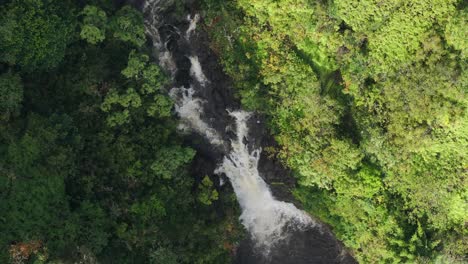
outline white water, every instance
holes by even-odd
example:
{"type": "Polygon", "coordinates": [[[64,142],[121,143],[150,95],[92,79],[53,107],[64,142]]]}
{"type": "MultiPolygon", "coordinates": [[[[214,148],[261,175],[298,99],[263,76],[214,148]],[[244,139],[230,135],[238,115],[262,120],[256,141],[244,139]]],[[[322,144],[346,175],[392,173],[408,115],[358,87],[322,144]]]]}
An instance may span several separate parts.
{"type": "MultiPolygon", "coordinates": [[[[248,138],[248,131],[247,122],[251,114],[240,110],[228,113],[235,119],[236,137],[231,142],[232,149],[215,171],[216,175],[224,173],[229,179],[237,196],[242,212],[240,218],[241,222],[249,232],[256,243],[262,249],[264,254],[268,254],[270,250],[275,243],[287,237],[287,226],[293,227],[297,230],[312,225],[313,221],[306,213],[298,209],[292,204],[276,200],[272,195],[267,185],[260,175],[258,169],[258,163],[260,155],[260,148],[250,152],[243,140],[248,138]]],[[[185,130],[191,130],[203,135],[214,145],[222,145],[223,141],[217,132],[202,119],[204,101],[193,96],[195,92],[193,88],[173,88],[170,96],[176,100],[176,110],[181,119],[181,128],[185,130]]]]}
{"type": "Polygon", "coordinates": [[[200,85],[205,86],[208,81],[208,80],[204,74],[200,63],[198,57],[199,56],[191,56],[189,57],[191,64],[190,73],[192,77],[196,79],[200,84],[200,85]]]}
{"type": "Polygon", "coordinates": [[[216,145],[222,145],[223,141],[219,135],[214,129],[209,127],[202,119],[201,115],[203,112],[203,104],[206,103],[202,100],[193,96],[195,92],[193,88],[186,89],[182,87],[180,88],[172,88],[170,92],[170,96],[176,101],[175,105],[175,109],[181,119],[181,122],[178,128],[185,131],[194,131],[204,136],[208,139],[211,144],[216,145]]]}
{"type": "Polygon", "coordinates": [[[312,219],[304,212],[298,209],[292,204],[276,200],[272,195],[266,183],[260,176],[258,169],[258,163],[260,155],[260,149],[249,152],[247,145],[243,142],[244,138],[248,138],[248,130],[247,123],[250,113],[243,111],[234,111],[229,114],[235,118],[237,131],[236,138],[231,141],[232,150],[215,171],[216,174],[224,173],[230,179],[242,210],[240,218],[243,224],[250,233],[255,242],[265,250],[265,254],[278,241],[285,238],[288,235],[285,229],[289,224],[295,228],[303,228],[312,224],[312,219]]]}
{"type": "MultiPolygon", "coordinates": [[[[241,222],[249,232],[256,243],[266,255],[275,243],[287,237],[288,233],[286,229],[288,225],[297,229],[304,228],[313,224],[312,219],[304,212],[298,209],[292,204],[276,200],[272,195],[267,185],[260,175],[258,169],[258,163],[261,150],[259,149],[249,152],[248,146],[243,141],[248,138],[248,131],[247,122],[251,114],[240,110],[228,113],[235,119],[236,138],[231,141],[232,149],[215,171],[216,175],[224,173],[229,179],[237,196],[242,212],[240,218],[241,222]]],[[[175,109],[181,119],[180,129],[187,131],[194,131],[205,136],[212,145],[222,145],[223,141],[219,134],[202,119],[204,101],[194,96],[194,88],[173,88],[169,94],[176,100],[175,109]]]]}
{"type": "Polygon", "coordinates": [[[195,14],[193,17],[190,15],[187,16],[187,21],[189,21],[189,26],[186,32],[186,39],[189,40],[191,35],[195,30],[198,22],[200,18],[199,14],[195,14]]]}
{"type": "MultiPolygon", "coordinates": [[[[242,210],[240,218],[242,223],[249,232],[258,246],[262,248],[264,253],[268,254],[271,247],[278,241],[287,237],[287,230],[289,226],[298,229],[314,224],[312,220],[305,212],[297,209],[293,204],[276,200],[272,195],[266,183],[260,176],[258,169],[258,163],[261,150],[257,149],[251,152],[243,141],[249,137],[248,132],[247,121],[251,114],[240,110],[228,113],[235,119],[236,137],[230,143],[232,149],[215,171],[216,174],[224,174],[229,178],[237,197],[242,210]]],[[[170,92],[171,97],[175,100],[175,109],[181,120],[180,129],[187,131],[192,131],[205,136],[212,145],[217,146],[223,145],[224,141],[218,132],[203,120],[203,105],[207,102],[195,96],[195,91],[193,87],[187,88],[173,88],[170,92]]],[[[159,4],[160,0],[155,0],[145,4],[145,12],[150,12],[152,19],[146,21],[147,32],[152,38],[159,60],[160,65],[174,76],[177,70],[171,54],[161,42],[157,29],[159,4]]],[[[203,88],[210,83],[203,71],[197,56],[189,56],[191,64],[190,75],[203,88]]],[[[188,17],[190,23],[186,33],[187,41],[196,28],[196,23],[199,19],[196,15],[194,18],[188,17]]]]}

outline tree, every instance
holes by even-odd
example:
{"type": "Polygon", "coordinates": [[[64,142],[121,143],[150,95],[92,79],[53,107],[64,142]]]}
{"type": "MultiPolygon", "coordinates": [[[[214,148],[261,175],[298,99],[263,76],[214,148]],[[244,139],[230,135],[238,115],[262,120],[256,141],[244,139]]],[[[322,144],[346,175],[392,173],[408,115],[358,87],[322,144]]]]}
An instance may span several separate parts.
{"type": "Polygon", "coordinates": [[[165,84],[166,80],[159,67],[149,62],[149,57],[145,54],[137,53],[134,49],[129,54],[127,67],[120,72],[128,79],[129,87],[123,95],[116,90],[111,90],[107,95],[101,107],[104,112],[109,112],[108,123],[112,126],[122,125],[129,122],[133,114],[143,108],[148,116],[156,118],[166,118],[170,116],[173,103],[161,88],[165,84]],[[116,107],[122,110],[116,110],[115,105],[116,107]]]}
{"type": "Polygon", "coordinates": [[[461,239],[467,232],[462,230],[468,216],[462,204],[466,199],[467,132],[467,102],[465,92],[467,84],[465,44],[466,5],[454,0],[392,1],[363,0],[357,1],[307,1],[295,0],[273,1],[268,0],[223,2],[207,0],[205,4],[208,16],[206,20],[213,40],[212,49],[219,54],[225,70],[232,77],[244,107],[261,111],[266,115],[270,131],[279,145],[269,148],[271,154],[276,155],[294,172],[299,184],[294,194],[304,203],[306,209],[330,224],[339,238],[353,251],[358,261],[365,263],[415,262],[462,259],[467,246],[461,239]],[[220,23],[219,14],[224,14],[220,23]]]}
{"type": "Polygon", "coordinates": [[[23,99],[23,85],[21,79],[19,75],[9,72],[0,75],[0,107],[1,119],[6,119],[12,113],[19,109],[21,103],[23,99]]]}
{"type": "Polygon", "coordinates": [[[205,176],[199,185],[199,189],[200,193],[199,192],[198,198],[200,202],[206,205],[211,205],[214,201],[218,200],[218,192],[213,187],[213,183],[208,176],[205,176]]]}
{"type": "Polygon", "coordinates": [[[0,61],[0,113],[8,117],[0,121],[0,262],[43,263],[146,263],[228,263],[233,249],[243,231],[238,220],[239,208],[231,188],[217,194],[217,183],[203,181],[200,186],[196,181],[201,176],[191,170],[191,164],[196,152],[185,145],[183,137],[176,132],[177,120],[171,112],[173,105],[164,88],[167,79],[159,67],[150,60],[150,50],[143,46],[145,40],[142,14],[130,7],[125,7],[116,13],[117,2],[101,0],[83,1],[29,0],[11,0],[1,5],[0,31],[0,61]],[[199,187],[208,194],[210,201],[218,200],[209,207],[201,202],[199,187]],[[75,30],[76,17],[80,22],[80,30],[75,30]]]}
{"type": "Polygon", "coordinates": [[[59,4],[59,1],[39,0],[27,0],[25,1],[15,0],[1,7],[0,32],[0,49],[2,61],[11,64],[19,65],[28,71],[37,70],[47,70],[53,68],[59,64],[65,55],[65,51],[66,47],[72,40],[75,27],[74,15],[69,8],[65,8],[70,4],[66,1],[59,4]]]}
{"type": "Polygon", "coordinates": [[[111,224],[108,220],[105,212],[98,204],[87,201],[83,201],[80,205],[78,210],[73,212],[73,220],[77,226],[77,244],[85,247],[95,254],[99,254],[108,244],[109,238],[110,236],[111,224]]]}
{"type": "Polygon", "coordinates": [[[456,49],[461,51],[461,59],[466,59],[468,55],[468,41],[466,35],[466,30],[464,30],[468,25],[468,8],[464,7],[466,8],[457,11],[455,15],[449,18],[445,28],[445,37],[448,43],[456,49]]]}
{"type": "Polygon", "coordinates": [[[105,12],[98,7],[94,6],[87,5],[81,13],[83,16],[83,23],[80,34],[81,38],[85,40],[91,44],[96,44],[102,42],[105,38],[107,23],[107,16],[105,12]]]}
{"type": "Polygon", "coordinates": [[[0,227],[2,234],[0,241],[1,250],[5,252],[12,243],[39,241],[49,251],[52,256],[56,257],[68,247],[74,244],[77,233],[77,227],[73,220],[65,188],[65,180],[74,171],[73,160],[74,154],[69,145],[61,145],[65,138],[74,136],[71,127],[61,125],[56,123],[67,119],[67,116],[54,116],[48,119],[33,114],[28,117],[26,130],[10,143],[6,144],[7,138],[1,138],[2,146],[2,159],[0,160],[1,176],[2,203],[0,203],[1,216],[0,227]]]}
{"type": "Polygon", "coordinates": [[[166,248],[161,247],[151,253],[150,258],[151,264],[177,264],[177,255],[166,248]]]}
{"type": "Polygon", "coordinates": [[[146,39],[145,34],[142,14],[133,8],[129,6],[125,6],[118,11],[111,21],[111,27],[113,32],[113,36],[118,39],[122,41],[127,42],[137,47],[141,47],[145,42],[146,39]]]}

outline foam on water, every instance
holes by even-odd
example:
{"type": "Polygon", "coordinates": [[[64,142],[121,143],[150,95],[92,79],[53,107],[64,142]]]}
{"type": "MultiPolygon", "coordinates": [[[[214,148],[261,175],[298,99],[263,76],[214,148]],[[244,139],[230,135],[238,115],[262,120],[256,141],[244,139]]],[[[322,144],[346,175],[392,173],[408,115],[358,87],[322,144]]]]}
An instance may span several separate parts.
{"type": "Polygon", "coordinates": [[[160,66],[162,67],[171,73],[172,77],[174,77],[174,75],[177,69],[176,65],[172,56],[172,53],[168,51],[161,51],[158,57],[160,66]]]}
{"type": "Polygon", "coordinates": [[[222,145],[223,141],[218,133],[212,128],[202,120],[203,106],[204,101],[199,98],[193,96],[195,92],[193,88],[191,87],[188,89],[182,87],[178,88],[172,88],[170,92],[170,96],[175,100],[175,109],[181,119],[179,129],[186,131],[194,131],[199,134],[204,135],[208,139],[211,144],[216,145],[222,145]]]}
{"type": "Polygon", "coordinates": [[[268,254],[269,249],[277,242],[287,237],[288,233],[286,229],[289,225],[299,229],[308,226],[312,224],[312,219],[304,212],[298,209],[292,204],[276,200],[272,195],[266,183],[260,176],[258,169],[258,162],[260,155],[260,149],[249,152],[248,146],[244,143],[244,139],[248,138],[248,130],[247,123],[250,113],[243,111],[234,111],[229,114],[235,118],[237,132],[236,133],[236,138],[231,141],[232,150],[224,159],[215,172],[218,174],[224,173],[230,180],[242,209],[242,213],[240,217],[242,223],[250,233],[257,245],[263,248],[265,254],[268,254]]]}
{"type": "MultiPolygon", "coordinates": [[[[230,140],[231,150],[224,158],[222,162],[214,172],[218,174],[225,174],[230,180],[242,210],[240,218],[241,222],[250,233],[253,239],[263,250],[263,254],[268,254],[270,249],[277,242],[287,237],[289,227],[299,229],[313,224],[312,219],[304,212],[298,209],[292,204],[276,200],[265,182],[260,176],[258,169],[258,163],[261,149],[250,151],[244,140],[249,137],[247,123],[251,113],[239,110],[228,113],[235,121],[236,134],[234,139],[230,140]]],[[[197,133],[205,136],[212,145],[217,146],[223,145],[225,142],[218,132],[203,120],[204,107],[205,101],[195,96],[194,85],[189,88],[178,87],[171,89],[170,96],[175,100],[175,110],[180,118],[180,129],[197,133]]],[[[159,13],[162,5],[168,1],[160,0],[152,0],[145,3],[145,12],[149,13],[150,17],[146,22],[146,31],[151,37],[158,56],[160,65],[174,77],[177,70],[172,54],[161,41],[158,30],[160,20],[159,13]]],[[[211,83],[203,72],[202,67],[197,56],[188,56],[191,63],[190,74],[202,89],[211,83]]],[[[186,33],[187,41],[195,29],[199,18],[196,14],[194,17],[188,16],[190,23],[186,33]]]]}
{"type": "Polygon", "coordinates": [[[208,81],[208,80],[204,74],[200,63],[198,57],[199,56],[190,56],[189,59],[191,63],[190,73],[193,78],[195,78],[203,87],[208,81]]]}
{"type": "Polygon", "coordinates": [[[195,14],[193,17],[190,15],[187,16],[187,21],[189,21],[189,26],[186,32],[186,39],[189,40],[191,35],[195,30],[198,22],[200,18],[199,14],[195,14]]]}

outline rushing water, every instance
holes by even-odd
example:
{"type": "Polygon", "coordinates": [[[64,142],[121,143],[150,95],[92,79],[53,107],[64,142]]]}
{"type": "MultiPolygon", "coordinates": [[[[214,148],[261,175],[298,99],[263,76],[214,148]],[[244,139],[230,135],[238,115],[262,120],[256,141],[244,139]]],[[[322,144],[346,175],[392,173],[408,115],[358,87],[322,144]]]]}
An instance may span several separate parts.
{"type": "MultiPolygon", "coordinates": [[[[180,118],[179,128],[184,131],[198,134],[205,138],[214,149],[222,149],[220,161],[214,173],[220,175],[226,175],[232,186],[242,210],[240,220],[249,233],[256,248],[266,255],[281,242],[289,241],[295,233],[297,247],[284,250],[288,262],[281,260],[274,263],[342,263],[340,254],[344,252],[338,242],[332,237],[331,233],[324,234],[321,230],[321,225],[317,223],[306,213],[296,208],[293,204],[277,200],[272,194],[269,187],[260,175],[258,167],[261,151],[260,147],[249,145],[249,132],[248,121],[253,114],[239,109],[225,109],[222,115],[223,122],[218,122],[223,127],[213,125],[212,118],[208,118],[214,102],[207,100],[204,96],[215,88],[220,89],[225,87],[215,87],[219,83],[209,78],[211,74],[206,74],[195,51],[190,46],[197,33],[197,22],[201,19],[198,14],[189,15],[185,17],[185,28],[184,32],[164,20],[168,18],[163,16],[161,11],[170,4],[171,0],[147,0],[144,5],[145,21],[147,34],[151,37],[160,66],[170,73],[175,83],[178,75],[183,74],[187,75],[188,83],[179,84],[170,90],[170,95],[175,102],[175,110],[180,118]],[[173,41],[180,43],[184,48],[173,54],[171,47],[173,41]],[[312,254],[312,258],[321,255],[316,260],[302,256],[303,252],[312,254]],[[291,253],[298,255],[297,261],[289,258],[291,253]],[[229,137],[227,131],[231,131],[234,135],[229,137]],[[326,258],[326,262],[317,260],[326,258]],[[162,38],[161,33],[167,34],[162,38]],[[184,68],[177,66],[182,64],[184,68]]],[[[242,259],[241,263],[260,263],[258,259],[251,262],[242,259]]],[[[272,263],[268,260],[261,263],[272,263]]]]}
{"type": "Polygon", "coordinates": [[[248,130],[247,123],[250,113],[239,110],[230,112],[231,116],[235,118],[236,128],[236,137],[231,142],[232,149],[228,155],[224,157],[223,161],[215,172],[218,173],[225,173],[230,180],[242,209],[241,221],[252,236],[255,242],[267,253],[272,246],[278,241],[287,237],[288,233],[286,229],[289,225],[297,229],[312,225],[312,220],[307,214],[302,211],[297,209],[293,204],[279,201],[274,198],[266,183],[260,176],[258,169],[258,163],[260,155],[260,149],[256,149],[250,152],[247,145],[244,141],[248,136],[248,130]]]}
{"type": "MultiPolygon", "coordinates": [[[[274,198],[266,183],[260,176],[258,169],[258,162],[260,155],[260,148],[250,151],[245,140],[249,138],[247,122],[251,114],[241,110],[237,110],[228,113],[234,119],[236,137],[230,141],[230,151],[216,170],[216,174],[225,174],[230,180],[242,209],[241,222],[250,233],[254,241],[266,252],[278,241],[287,237],[287,227],[299,228],[312,224],[312,219],[304,212],[296,208],[293,204],[279,201],[274,198]]],[[[176,101],[175,109],[181,120],[180,128],[186,131],[190,130],[206,137],[211,144],[217,146],[225,143],[217,131],[208,124],[203,118],[203,107],[206,102],[195,96],[196,92],[192,86],[188,88],[180,87],[173,88],[170,92],[171,97],[176,101]]],[[[159,59],[161,66],[173,73],[177,70],[174,66],[171,54],[161,42],[156,30],[150,27],[148,30],[155,41],[155,45],[159,50],[159,59]]],[[[202,67],[197,56],[193,55],[188,57],[191,63],[190,74],[199,87],[203,89],[209,82],[203,71],[202,67]]],[[[195,29],[200,15],[196,14],[192,16],[188,15],[189,26],[184,35],[188,42],[195,29]]]]}
{"type": "Polygon", "coordinates": [[[189,59],[191,63],[190,72],[191,76],[194,77],[195,80],[199,82],[199,84],[203,87],[207,84],[208,80],[204,74],[202,69],[201,65],[197,56],[190,56],[189,59]]]}
{"type": "Polygon", "coordinates": [[[204,101],[194,96],[195,91],[192,87],[188,88],[181,87],[171,89],[170,94],[172,98],[176,100],[175,109],[181,119],[181,122],[179,126],[180,129],[186,131],[192,130],[198,133],[204,135],[208,139],[210,143],[216,146],[223,144],[223,141],[218,133],[206,123],[202,120],[203,108],[204,101]]]}
{"type": "Polygon", "coordinates": [[[189,26],[186,32],[186,39],[189,39],[191,35],[192,32],[195,31],[197,23],[198,23],[199,19],[200,19],[199,14],[195,14],[193,17],[190,15],[187,16],[187,20],[189,21],[189,26]]]}

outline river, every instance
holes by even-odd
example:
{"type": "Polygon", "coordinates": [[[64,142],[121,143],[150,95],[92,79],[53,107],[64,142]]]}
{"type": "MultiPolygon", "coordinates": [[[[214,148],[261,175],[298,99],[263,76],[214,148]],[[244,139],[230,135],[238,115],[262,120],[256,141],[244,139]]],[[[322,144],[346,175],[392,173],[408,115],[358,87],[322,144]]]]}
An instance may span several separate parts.
{"type": "Polygon", "coordinates": [[[272,193],[267,180],[278,179],[294,183],[293,179],[281,165],[262,154],[262,145],[268,137],[261,116],[242,110],[238,101],[234,99],[232,84],[219,65],[217,57],[208,49],[209,41],[207,34],[196,27],[203,20],[196,7],[196,1],[185,1],[185,15],[174,12],[173,1],[163,0],[148,0],[143,2],[137,1],[144,13],[147,35],[151,38],[157,62],[171,77],[172,85],[169,93],[175,102],[175,109],[180,119],[179,131],[199,137],[202,143],[194,143],[193,147],[213,165],[207,167],[212,169],[211,174],[219,175],[219,179],[228,179],[233,188],[242,211],[239,219],[250,235],[249,239],[242,241],[236,252],[234,263],[279,263],[283,264],[320,263],[356,263],[340,242],[335,239],[329,228],[295,206],[294,199],[287,188],[279,189],[272,193]],[[277,195],[285,200],[276,199],[277,195]]]}

